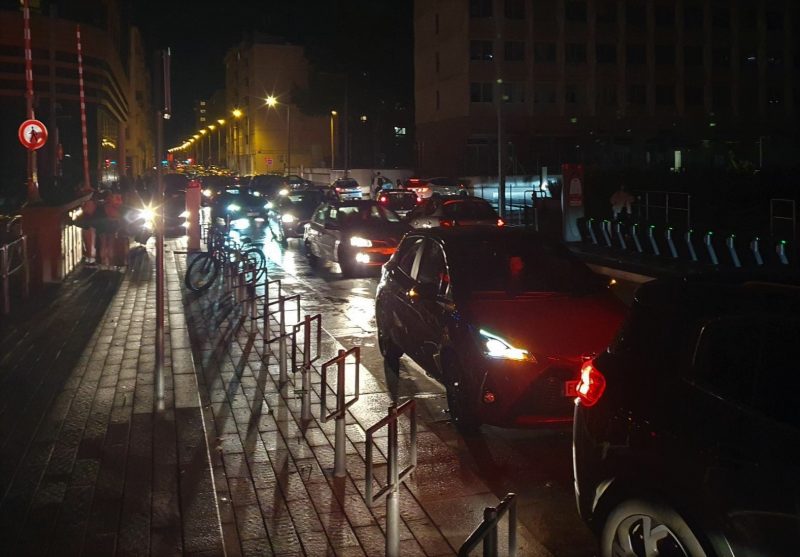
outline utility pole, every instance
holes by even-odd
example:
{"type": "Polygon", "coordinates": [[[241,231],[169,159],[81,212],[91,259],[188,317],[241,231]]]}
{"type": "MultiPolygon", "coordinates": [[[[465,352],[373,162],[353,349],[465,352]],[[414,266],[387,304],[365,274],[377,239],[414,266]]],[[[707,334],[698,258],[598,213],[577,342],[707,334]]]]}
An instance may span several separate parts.
{"type": "Polygon", "coordinates": [[[171,115],[170,72],[170,50],[161,51],[162,86],[158,92],[163,95],[161,106],[157,113],[157,126],[156,157],[158,192],[156,200],[157,212],[156,236],[156,349],[155,392],[156,409],[161,411],[165,409],[164,394],[164,362],[165,358],[164,349],[165,298],[164,265],[164,183],[162,174],[163,138],[163,121],[169,119],[171,115]]]}

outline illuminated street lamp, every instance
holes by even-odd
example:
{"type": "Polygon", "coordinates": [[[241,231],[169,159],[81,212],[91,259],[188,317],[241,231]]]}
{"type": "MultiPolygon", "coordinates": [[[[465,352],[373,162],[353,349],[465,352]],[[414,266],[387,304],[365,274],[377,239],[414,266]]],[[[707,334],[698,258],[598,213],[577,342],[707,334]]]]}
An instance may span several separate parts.
{"type": "Polygon", "coordinates": [[[213,124],[209,124],[208,129],[209,130],[208,137],[208,158],[211,164],[215,163],[213,157],[212,152],[212,141],[211,139],[212,133],[216,128],[217,127],[213,124]]]}
{"type": "MultiPolygon", "coordinates": [[[[289,104],[285,104],[286,108],[286,128],[287,140],[286,138],[287,146],[287,162],[286,166],[287,170],[287,174],[291,172],[291,129],[290,110],[291,106],[289,104]]],[[[265,99],[266,105],[270,108],[276,108],[279,103],[276,97],[271,95],[265,99]]]]}
{"type": "Polygon", "coordinates": [[[335,157],[334,124],[334,119],[338,114],[336,110],[330,110],[330,135],[331,157],[331,170],[335,169],[335,157]]]}
{"type": "Polygon", "coordinates": [[[234,124],[235,158],[235,164],[237,173],[241,172],[240,171],[240,161],[239,132],[238,121],[243,114],[240,109],[236,108],[231,112],[235,119],[234,124]]]}
{"type": "MultiPolygon", "coordinates": [[[[222,134],[223,132],[222,127],[226,121],[221,118],[216,120],[220,128],[218,134],[218,145],[217,156],[218,164],[222,164],[221,141],[222,134]]],[[[227,160],[226,160],[224,166],[227,166],[227,160]]]]}

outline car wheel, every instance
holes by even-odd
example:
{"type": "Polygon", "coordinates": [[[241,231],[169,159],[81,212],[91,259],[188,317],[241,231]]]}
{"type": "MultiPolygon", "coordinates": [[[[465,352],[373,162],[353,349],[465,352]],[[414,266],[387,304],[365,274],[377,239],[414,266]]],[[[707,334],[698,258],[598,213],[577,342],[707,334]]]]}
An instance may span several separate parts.
{"type": "Polygon", "coordinates": [[[636,499],[623,501],[610,513],[603,526],[600,551],[602,557],[622,556],[630,557],[710,557],[688,525],[677,512],[665,505],[659,503],[636,499]]]}
{"type": "Polygon", "coordinates": [[[469,436],[477,434],[481,424],[475,413],[474,405],[470,401],[468,388],[462,379],[463,367],[454,359],[445,362],[443,373],[443,378],[446,389],[448,404],[451,420],[459,431],[464,435],[469,436]]]}
{"type": "Polygon", "coordinates": [[[309,244],[307,240],[304,245],[305,245],[305,253],[308,261],[311,268],[317,268],[319,264],[319,258],[312,253],[312,252],[309,244]]]}
{"type": "Polygon", "coordinates": [[[380,351],[386,363],[393,372],[399,373],[399,358],[403,355],[403,350],[392,341],[386,328],[386,324],[381,317],[380,309],[376,309],[377,332],[378,342],[380,351]]]}
{"type": "Polygon", "coordinates": [[[353,278],[356,274],[356,268],[354,263],[350,262],[345,251],[340,248],[338,254],[338,258],[340,267],[343,277],[348,278],[353,278]]]}

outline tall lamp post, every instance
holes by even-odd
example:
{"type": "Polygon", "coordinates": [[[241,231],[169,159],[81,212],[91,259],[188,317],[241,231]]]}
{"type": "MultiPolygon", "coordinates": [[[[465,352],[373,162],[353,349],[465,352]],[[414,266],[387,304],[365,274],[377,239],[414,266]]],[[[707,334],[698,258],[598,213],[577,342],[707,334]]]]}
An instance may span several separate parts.
{"type": "MultiPolygon", "coordinates": [[[[286,128],[287,140],[286,138],[287,146],[287,159],[286,172],[288,175],[291,171],[291,126],[290,113],[291,105],[285,103],[286,109],[286,128]]],[[[266,105],[271,108],[275,108],[279,103],[275,96],[270,95],[266,99],[266,105]]]]}
{"type": "MultiPolygon", "coordinates": [[[[200,145],[201,147],[201,154],[202,152],[202,140],[208,132],[209,131],[205,129],[205,128],[198,131],[201,135],[200,145]]],[[[204,160],[206,164],[203,165],[207,166],[207,161],[209,154],[205,152],[205,156],[206,155],[204,160]]]]}
{"type": "Polygon", "coordinates": [[[199,142],[200,134],[193,134],[192,137],[195,143],[195,164],[199,164],[202,155],[201,148],[201,143],[199,142]]]}
{"type": "Polygon", "coordinates": [[[238,122],[241,117],[243,113],[240,109],[236,108],[232,112],[234,119],[234,127],[235,159],[235,169],[237,173],[240,173],[240,162],[239,131],[239,127],[238,122]]]}
{"type": "Polygon", "coordinates": [[[335,158],[334,121],[335,118],[338,114],[336,110],[331,110],[330,115],[330,137],[331,159],[331,170],[335,169],[335,158]]]}
{"type": "Polygon", "coordinates": [[[212,144],[212,133],[216,129],[216,125],[210,124],[208,127],[209,132],[208,135],[208,158],[212,165],[214,163],[212,144]]]}
{"type": "Polygon", "coordinates": [[[219,131],[217,136],[218,138],[218,142],[217,156],[218,164],[222,165],[221,143],[221,139],[223,131],[222,127],[225,123],[225,119],[218,119],[217,122],[219,125],[219,131]]]}

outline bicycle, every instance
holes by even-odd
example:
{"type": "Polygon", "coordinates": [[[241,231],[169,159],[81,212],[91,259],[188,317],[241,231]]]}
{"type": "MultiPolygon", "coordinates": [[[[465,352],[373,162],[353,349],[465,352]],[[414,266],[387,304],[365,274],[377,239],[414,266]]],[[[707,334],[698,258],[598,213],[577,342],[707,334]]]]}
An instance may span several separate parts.
{"type": "Polygon", "coordinates": [[[252,244],[251,240],[244,238],[242,242],[237,242],[216,228],[210,228],[207,237],[208,251],[199,253],[192,261],[187,269],[184,281],[187,288],[193,292],[202,292],[208,289],[216,280],[221,270],[229,270],[234,274],[242,274],[245,284],[251,285],[256,283],[266,272],[266,258],[260,248],[252,244]]]}

